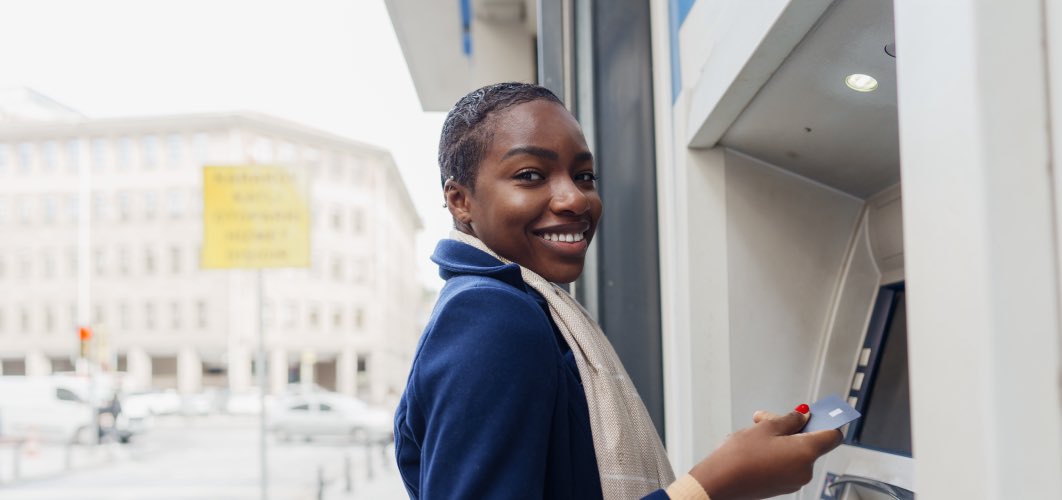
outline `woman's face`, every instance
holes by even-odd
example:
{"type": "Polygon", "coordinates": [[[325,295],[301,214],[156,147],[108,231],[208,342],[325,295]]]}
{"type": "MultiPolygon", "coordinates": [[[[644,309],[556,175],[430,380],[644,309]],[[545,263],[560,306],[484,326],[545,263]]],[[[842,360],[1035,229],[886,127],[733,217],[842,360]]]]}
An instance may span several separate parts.
{"type": "Polygon", "coordinates": [[[578,123],[564,107],[554,102],[539,100],[513,106],[492,116],[493,136],[485,156],[478,169],[474,192],[461,188],[463,199],[464,205],[465,213],[456,214],[463,227],[500,255],[525,267],[553,282],[566,283],[574,281],[582,271],[585,255],[602,212],[602,203],[596,188],[593,159],[578,123]]]}

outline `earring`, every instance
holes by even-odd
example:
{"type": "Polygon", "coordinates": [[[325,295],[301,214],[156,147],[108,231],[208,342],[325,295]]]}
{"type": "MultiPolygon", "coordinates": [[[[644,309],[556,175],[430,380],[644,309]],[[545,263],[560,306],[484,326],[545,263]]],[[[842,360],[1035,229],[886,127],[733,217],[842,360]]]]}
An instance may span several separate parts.
{"type": "Polygon", "coordinates": [[[447,203],[443,203],[442,206],[443,208],[447,208],[448,206],[448,204],[447,203]]]}

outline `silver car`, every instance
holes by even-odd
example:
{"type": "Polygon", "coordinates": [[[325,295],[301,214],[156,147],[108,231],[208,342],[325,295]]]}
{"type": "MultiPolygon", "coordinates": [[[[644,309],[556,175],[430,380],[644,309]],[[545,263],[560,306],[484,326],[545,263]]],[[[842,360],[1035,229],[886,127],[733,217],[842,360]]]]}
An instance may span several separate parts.
{"type": "Polygon", "coordinates": [[[390,442],[393,438],[392,415],[386,411],[370,407],[364,402],[358,399],[330,392],[313,392],[284,397],[276,403],[268,416],[270,422],[269,427],[281,440],[289,440],[295,436],[310,440],[317,437],[345,437],[357,442],[366,443],[390,442]]]}

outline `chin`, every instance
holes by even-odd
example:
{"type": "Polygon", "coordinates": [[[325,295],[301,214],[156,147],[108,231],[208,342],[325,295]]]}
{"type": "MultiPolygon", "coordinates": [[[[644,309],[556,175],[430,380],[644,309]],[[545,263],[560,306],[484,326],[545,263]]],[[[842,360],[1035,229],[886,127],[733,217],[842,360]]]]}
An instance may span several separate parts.
{"type": "Polygon", "coordinates": [[[543,277],[552,282],[560,284],[567,284],[576,281],[582,273],[583,266],[579,264],[578,268],[572,269],[555,269],[550,273],[542,275],[543,277]]]}

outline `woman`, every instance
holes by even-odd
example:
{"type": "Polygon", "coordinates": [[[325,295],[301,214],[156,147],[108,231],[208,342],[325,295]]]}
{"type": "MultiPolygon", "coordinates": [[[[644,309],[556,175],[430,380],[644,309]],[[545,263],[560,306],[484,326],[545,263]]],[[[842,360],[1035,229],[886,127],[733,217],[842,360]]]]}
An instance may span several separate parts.
{"type": "Polygon", "coordinates": [[[736,432],[721,447],[677,481],[642,402],[599,327],[557,283],[571,283],[581,274],[587,249],[603,211],[595,185],[594,161],[577,122],[550,91],[533,85],[506,83],[482,88],[462,98],[448,114],[438,152],[445,200],[456,224],[451,239],[440,242],[432,258],[446,282],[416,352],[408,383],[396,414],[396,458],[411,498],[710,498],[714,500],[761,498],[793,491],[810,480],[814,460],[840,443],[838,430],[796,435],[808,417],[796,411],[781,417],[758,412],[752,427],[736,432]]]}

